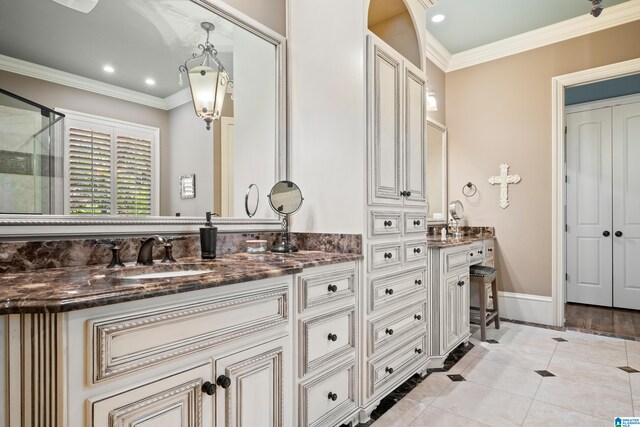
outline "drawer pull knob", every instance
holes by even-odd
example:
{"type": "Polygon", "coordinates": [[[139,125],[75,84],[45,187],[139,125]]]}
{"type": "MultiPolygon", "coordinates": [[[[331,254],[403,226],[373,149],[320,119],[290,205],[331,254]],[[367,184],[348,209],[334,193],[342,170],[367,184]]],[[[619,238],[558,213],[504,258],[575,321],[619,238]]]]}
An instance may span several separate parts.
{"type": "Polygon", "coordinates": [[[393,291],[394,293],[393,289],[389,288],[388,288],[386,289],[385,290],[385,294],[392,295],[393,295],[393,291]]]}
{"type": "Polygon", "coordinates": [[[421,253],[421,249],[419,248],[414,248],[413,251],[414,253],[419,254],[421,253]]]}
{"type": "Polygon", "coordinates": [[[328,397],[329,400],[336,401],[338,397],[336,393],[329,392],[328,397]]]}
{"type": "Polygon", "coordinates": [[[415,351],[415,353],[419,354],[418,355],[422,353],[422,349],[420,348],[416,348],[415,351]]]}
{"type": "Polygon", "coordinates": [[[391,259],[392,257],[392,253],[386,252],[384,254],[384,258],[387,259],[391,259]]]}
{"type": "Polygon", "coordinates": [[[223,389],[227,389],[231,384],[231,379],[228,377],[224,375],[220,375],[217,379],[216,381],[218,385],[222,387],[223,389]]]}
{"type": "Polygon", "coordinates": [[[393,335],[394,332],[393,329],[389,328],[387,328],[385,332],[385,333],[389,335],[393,335]]]}
{"type": "Polygon", "coordinates": [[[419,322],[422,318],[423,317],[419,314],[415,314],[417,315],[414,315],[414,319],[418,320],[419,322]]]}
{"type": "Polygon", "coordinates": [[[410,197],[411,195],[411,191],[406,191],[406,197],[410,197]]]}
{"type": "Polygon", "coordinates": [[[481,255],[484,253],[482,252],[484,251],[480,250],[477,252],[481,255]]]}
{"type": "Polygon", "coordinates": [[[419,226],[421,225],[421,221],[419,220],[414,220],[413,223],[414,226],[419,226]]]}
{"type": "Polygon", "coordinates": [[[422,280],[420,279],[416,279],[415,282],[416,285],[420,285],[422,284],[422,280]]]}
{"type": "Polygon", "coordinates": [[[392,226],[392,221],[388,220],[385,220],[384,223],[383,223],[385,227],[389,227],[392,226]]]}
{"type": "Polygon", "coordinates": [[[460,286],[464,286],[465,282],[461,280],[462,281],[458,281],[457,285],[460,286]]]}
{"type": "Polygon", "coordinates": [[[201,388],[202,392],[210,396],[211,396],[215,395],[216,385],[208,381],[207,381],[203,383],[201,388]]]}
{"type": "Polygon", "coordinates": [[[337,337],[338,338],[336,334],[333,334],[329,333],[328,337],[328,341],[329,340],[334,342],[337,341],[337,337]]]}
{"type": "Polygon", "coordinates": [[[337,286],[333,284],[329,284],[328,287],[328,291],[333,292],[335,293],[337,290],[337,286]]]}
{"type": "Polygon", "coordinates": [[[473,257],[474,255],[474,253],[470,253],[470,256],[473,257]]]}
{"type": "Polygon", "coordinates": [[[490,248],[489,247],[488,252],[493,252],[493,250],[494,249],[490,248]]]}
{"type": "Polygon", "coordinates": [[[394,369],[390,367],[386,367],[385,369],[385,373],[386,371],[387,373],[392,374],[394,370],[392,370],[394,369]]]}

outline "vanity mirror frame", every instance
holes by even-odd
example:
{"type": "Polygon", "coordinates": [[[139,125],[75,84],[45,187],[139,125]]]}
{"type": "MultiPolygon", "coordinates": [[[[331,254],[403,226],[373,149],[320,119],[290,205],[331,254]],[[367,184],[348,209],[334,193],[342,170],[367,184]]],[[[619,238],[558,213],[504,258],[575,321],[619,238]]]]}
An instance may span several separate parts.
{"type": "MultiPolygon", "coordinates": [[[[448,170],[447,166],[448,162],[448,132],[446,126],[430,118],[427,118],[427,126],[432,126],[442,132],[442,139],[441,143],[442,155],[442,199],[441,204],[443,208],[443,219],[437,219],[429,218],[430,210],[427,214],[427,223],[430,225],[434,225],[447,224],[448,218],[448,170]]],[[[428,150],[429,142],[427,140],[427,156],[430,155],[428,150]]]]}
{"type": "MultiPolygon", "coordinates": [[[[81,237],[107,235],[137,235],[150,233],[161,234],[196,234],[204,222],[204,217],[171,217],[167,216],[129,217],[96,216],[88,217],[77,217],[69,215],[7,215],[0,215],[0,241],[15,240],[39,240],[47,238],[81,237]]],[[[276,162],[276,174],[274,182],[288,179],[289,167],[287,128],[287,53],[286,38],[282,35],[219,0],[188,0],[210,11],[251,33],[274,45],[276,57],[276,115],[276,152],[274,158],[276,162]]],[[[212,222],[222,232],[280,231],[282,225],[281,218],[254,218],[232,217],[227,218],[215,217],[212,222]]],[[[0,69],[38,78],[31,70],[0,62],[0,69]]]]}

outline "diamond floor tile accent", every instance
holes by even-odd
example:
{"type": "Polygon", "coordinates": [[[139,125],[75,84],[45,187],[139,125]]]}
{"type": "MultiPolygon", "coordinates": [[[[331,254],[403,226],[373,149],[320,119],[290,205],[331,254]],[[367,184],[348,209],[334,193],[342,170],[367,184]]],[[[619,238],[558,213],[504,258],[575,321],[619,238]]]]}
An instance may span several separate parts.
{"type": "Polygon", "coordinates": [[[496,344],[500,343],[497,340],[493,339],[488,339],[490,340],[486,340],[487,343],[496,344]]]}
{"type": "Polygon", "coordinates": [[[546,370],[536,370],[535,372],[542,376],[543,377],[554,377],[556,376],[552,373],[546,370]]]}
{"type": "Polygon", "coordinates": [[[627,366],[622,366],[624,367],[617,367],[620,369],[628,373],[636,373],[640,372],[640,371],[637,370],[631,367],[627,366]]]}
{"type": "Polygon", "coordinates": [[[452,381],[457,382],[462,381],[466,381],[466,380],[462,375],[458,374],[449,374],[451,375],[447,375],[451,380],[452,381]]]}
{"type": "Polygon", "coordinates": [[[567,342],[569,341],[563,338],[559,337],[557,338],[551,338],[554,340],[558,342],[567,342]]]}

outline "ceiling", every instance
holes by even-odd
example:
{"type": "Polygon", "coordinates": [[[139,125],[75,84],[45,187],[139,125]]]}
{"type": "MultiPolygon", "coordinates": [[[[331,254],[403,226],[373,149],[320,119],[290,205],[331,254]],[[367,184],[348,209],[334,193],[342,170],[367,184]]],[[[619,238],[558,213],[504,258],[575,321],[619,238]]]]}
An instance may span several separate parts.
{"type": "MultiPolygon", "coordinates": [[[[590,14],[591,4],[590,0],[439,0],[436,5],[427,11],[427,29],[450,53],[454,54],[576,17],[590,14]],[[432,23],[431,18],[437,14],[444,14],[446,18],[442,23],[432,23]]],[[[601,16],[605,16],[608,7],[623,3],[629,0],[603,0],[604,10],[601,16]]]]}
{"type": "Polygon", "coordinates": [[[0,0],[0,54],[45,66],[162,98],[166,97],[183,89],[188,85],[185,78],[183,87],[178,86],[179,66],[195,52],[199,52],[197,45],[205,42],[206,34],[199,26],[202,21],[213,22],[216,28],[210,40],[219,52],[219,57],[228,71],[232,73],[233,36],[235,31],[246,31],[188,0],[100,0],[94,9],[87,14],[76,11],[49,0],[0,0]],[[116,71],[108,75],[102,68],[108,64],[116,71]],[[157,83],[151,87],[144,82],[149,77],[157,83]]]}

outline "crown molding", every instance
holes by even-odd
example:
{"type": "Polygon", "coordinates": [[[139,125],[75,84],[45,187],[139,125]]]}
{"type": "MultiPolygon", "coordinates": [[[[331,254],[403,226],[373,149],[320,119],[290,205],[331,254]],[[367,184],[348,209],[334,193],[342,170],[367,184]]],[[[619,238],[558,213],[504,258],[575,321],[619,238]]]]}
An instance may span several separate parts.
{"type": "Polygon", "coordinates": [[[630,1],[606,8],[600,17],[594,18],[587,14],[525,33],[472,49],[454,54],[449,53],[445,47],[430,33],[426,31],[426,56],[445,72],[449,72],[469,67],[548,45],[632,22],[640,19],[640,0],[630,0],[630,1]]]}
{"type": "Polygon", "coordinates": [[[452,55],[447,72],[453,71],[501,58],[566,40],[603,30],[640,19],[640,0],[631,0],[621,4],[605,8],[601,16],[597,18],[587,14],[489,44],[452,55]]]}
{"type": "Polygon", "coordinates": [[[169,110],[167,99],[161,98],[91,79],[44,66],[0,54],[0,69],[5,71],[38,79],[58,84],[123,100],[147,106],[164,110],[169,110]]]}
{"type": "Polygon", "coordinates": [[[426,31],[426,57],[442,70],[447,73],[452,57],[451,53],[428,31],[426,31]]]}
{"type": "Polygon", "coordinates": [[[188,87],[181,90],[163,99],[166,105],[166,109],[170,110],[177,107],[189,102],[192,100],[190,91],[188,87]]]}

